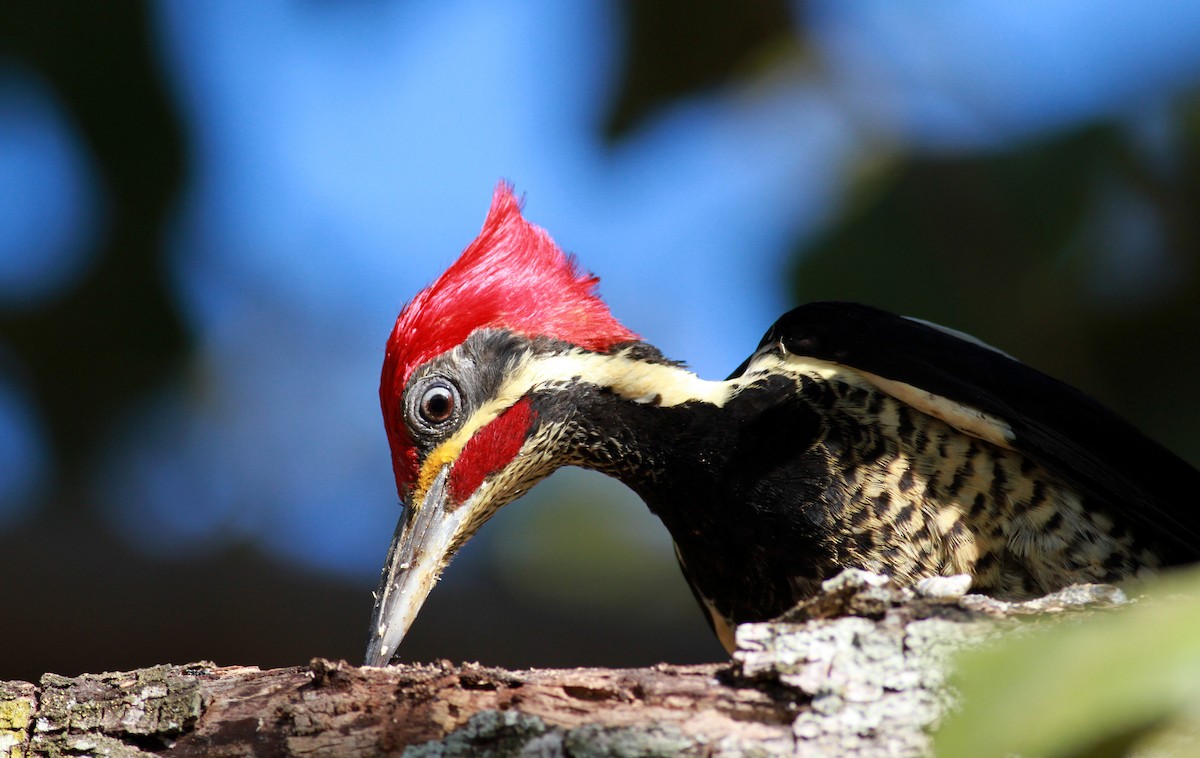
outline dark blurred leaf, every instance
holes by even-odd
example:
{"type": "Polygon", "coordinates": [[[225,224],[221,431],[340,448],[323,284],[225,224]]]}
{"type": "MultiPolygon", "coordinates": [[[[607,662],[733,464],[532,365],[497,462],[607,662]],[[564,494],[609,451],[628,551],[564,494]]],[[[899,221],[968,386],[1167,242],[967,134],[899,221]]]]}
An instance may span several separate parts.
{"type": "Polygon", "coordinates": [[[992,647],[960,656],[956,679],[963,706],[936,735],[937,756],[1023,756],[1194,755],[1200,720],[1196,705],[1200,692],[1200,641],[1195,633],[1200,621],[1200,574],[1194,568],[1155,582],[1150,588],[1149,598],[1133,606],[1072,621],[1052,620],[1038,633],[1013,636],[992,647]]]}
{"type": "Polygon", "coordinates": [[[182,180],[183,160],[181,129],[165,95],[144,3],[37,2],[4,4],[0,10],[0,48],[38,72],[54,88],[99,167],[110,215],[106,220],[99,259],[80,288],[45,310],[0,314],[0,339],[14,350],[29,371],[60,453],[68,463],[78,463],[104,425],[122,405],[158,383],[183,352],[185,341],[180,320],[166,293],[161,255],[164,214],[182,180]]]}
{"type": "Polygon", "coordinates": [[[1182,112],[1168,159],[1147,155],[1121,127],[1100,126],[996,154],[924,158],[895,163],[856,185],[843,218],[819,238],[798,248],[793,278],[799,302],[826,299],[862,301],[967,331],[1093,394],[1194,462],[1200,457],[1200,442],[1194,431],[1200,419],[1200,399],[1194,391],[1200,356],[1194,348],[1200,335],[1200,255],[1194,209],[1200,207],[1197,130],[1182,112]],[[1097,278],[1128,279],[1153,262],[1120,252],[1125,243],[1111,232],[1114,194],[1143,206],[1174,274],[1144,298],[1116,302],[1096,289],[1097,278]]]}
{"type": "Polygon", "coordinates": [[[619,90],[611,109],[605,129],[609,137],[619,137],[632,129],[643,119],[675,98],[728,81],[741,72],[766,49],[784,43],[792,33],[791,4],[777,0],[754,0],[738,3],[727,0],[624,0],[619,4],[624,16],[625,51],[619,90]]]}
{"type": "Polygon", "coordinates": [[[1054,265],[1082,224],[1098,169],[1098,159],[1110,150],[1114,137],[1110,130],[1097,129],[1048,143],[1001,155],[912,160],[876,176],[874,185],[858,189],[850,211],[821,238],[805,246],[794,278],[801,299],[862,299],[886,308],[1003,334],[992,322],[1007,322],[1015,308],[1014,298],[1036,278],[1072,279],[1069,272],[1054,265]],[[998,310],[993,307],[997,301],[1010,305],[998,310]]]}

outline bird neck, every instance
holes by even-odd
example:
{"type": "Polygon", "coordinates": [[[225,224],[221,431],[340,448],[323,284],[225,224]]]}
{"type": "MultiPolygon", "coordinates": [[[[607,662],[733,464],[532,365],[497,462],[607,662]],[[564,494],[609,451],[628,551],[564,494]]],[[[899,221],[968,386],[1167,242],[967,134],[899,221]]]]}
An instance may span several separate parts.
{"type": "MultiPolygon", "coordinates": [[[[644,393],[631,400],[616,388],[582,382],[558,394],[556,410],[567,421],[553,432],[559,436],[560,463],[598,470],[627,484],[666,525],[693,587],[704,587],[705,604],[723,618],[743,620],[759,617],[756,607],[780,613],[794,602],[793,576],[815,574],[805,563],[817,555],[812,530],[784,510],[766,507],[779,492],[758,487],[795,456],[795,446],[816,435],[812,412],[804,402],[795,402],[796,378],[788,375],[758,376],[752,381],[703,382],[695,377],[671,373],[673,390],[644,393]],[[696,388],[688,400],[680,390],[683,386],[696,388]],[[667,396],[678,402],[665,404],[667,396]]],[[[789,486],[800,500],[817,500],[823,481],[819,476],[799,472],[789,486]]]]}
{"type": "Polygon", "coordinates": [[[726,417],[725,408],[741,388],[737,381],[706,381],[681,365],[662,360],[656,350],[648,359],[634,351],[630,354],[573,356],[562,365],[568,370],[559,374],[570,377],[557,391],[549,393],[546,401],[554,406],[548,415],[559,420],[567,432],[560,437],[564,461],[616,477],[636,492],[657,512],[658,489],[674,490],[686,481],[689,486],[720,475],[722,464],[737,432],[734,421],[726,417]]]}
{"type": "Polygon", "coordinates": [[[712,435],[708,424],[696,423],[702,418],[716,416],[736,392],[736,382],[703,380],[680,364],[665,359],[657,349],[639,341],[609,354],[577,350],[532,356],[511,380],[512,395],[530,394],[539,417],[544,421],[542,434],[553,436],[558,465],[578,465],[614,476],[637,490],[642,482],[660,478],[704,446],[712,435]]]}

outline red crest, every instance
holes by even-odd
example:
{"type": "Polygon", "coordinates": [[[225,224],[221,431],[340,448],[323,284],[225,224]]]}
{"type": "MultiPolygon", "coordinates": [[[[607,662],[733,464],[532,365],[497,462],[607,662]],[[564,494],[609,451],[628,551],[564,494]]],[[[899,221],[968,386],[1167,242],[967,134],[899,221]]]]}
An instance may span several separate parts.
{"type": "Polygon", "coordinates": [[[580,270],[573,259],[560,249],[544,230],[524,220],[511,187],[502,181],[495,190],[491,206],[480,234],[434,283],[416,295],[402,310],[388,341],[381,379],[380,395],[398,486],[404,494],[417,479],[417,456],[402,419],[401,394],[413,372],[424,363],[462,343],[475,329],[502,328],[524,335],[552,337],[600,353],[617,344],[639,338],[619,323],[594,291],[599,278],[580,270]]]}

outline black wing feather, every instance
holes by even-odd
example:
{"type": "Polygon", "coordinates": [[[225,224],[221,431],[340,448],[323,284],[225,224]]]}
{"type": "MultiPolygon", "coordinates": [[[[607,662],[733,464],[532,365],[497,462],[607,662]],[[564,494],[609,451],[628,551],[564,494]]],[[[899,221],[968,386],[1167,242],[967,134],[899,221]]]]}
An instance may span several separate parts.
{"type": "MultiPolygon", "coordinates": [[[[1078,390],[986,346],[959,337],[926,324],[868,306],[836,302],[816,302],[789,311],[772,326],[760,345],[760,350],[778,343],[791,354],[816,358],[902,382],[986,412],[1008,423],[1014,434],[1013,447],[1070,482],[1161,545],[1161,557],[1167,565],[1200,560],[1200,472],[1099,403],[1078,390]]],[[[749,361],[733,375],[744,373],[749,361]]]]}

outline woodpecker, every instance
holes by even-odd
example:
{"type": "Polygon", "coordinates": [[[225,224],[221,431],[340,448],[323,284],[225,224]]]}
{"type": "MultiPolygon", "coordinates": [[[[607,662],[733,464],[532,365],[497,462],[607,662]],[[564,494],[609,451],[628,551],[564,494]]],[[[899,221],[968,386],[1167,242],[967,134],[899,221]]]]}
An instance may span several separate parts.
{"type": "Polygon", "coordinates": [[[1014,599],[1043,594],[1076,582],[1117,582],[1160,567],[1200,560],[1199,472],[1083,393],[959,332],[855,303],[817,302],[790,311],[772,326],[751,356],[725,381],[704,381],[617,322],[595,291],[598,279],[583,272],[541,229],[526,221],[509,185],[500,184],[480,234],[439,278],[405,305],[388,340],[379,391],[402,511],[376,596],[366,664],[387,665],[451,556],[493,515],[560,466],[581,466],[615,477],[635,491],[668,528],[681,569],[721,643],[731,651],[736,623],[773,619],[816,591],[820,583],[848,566],[885,574],[904,585],[935,576],[968,574],[974,591],[1014,599]]]}

